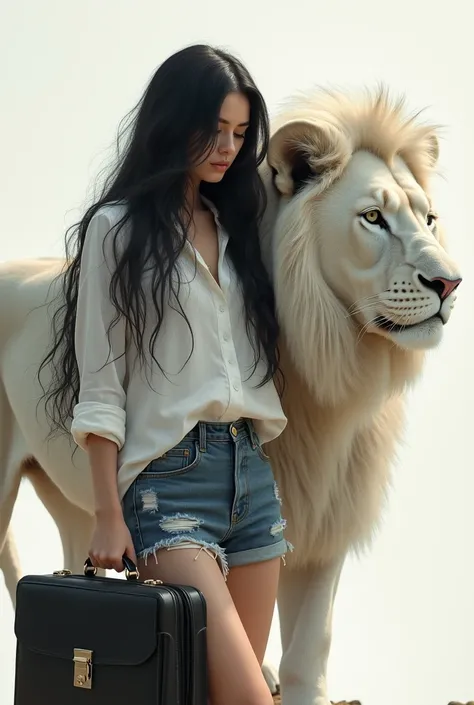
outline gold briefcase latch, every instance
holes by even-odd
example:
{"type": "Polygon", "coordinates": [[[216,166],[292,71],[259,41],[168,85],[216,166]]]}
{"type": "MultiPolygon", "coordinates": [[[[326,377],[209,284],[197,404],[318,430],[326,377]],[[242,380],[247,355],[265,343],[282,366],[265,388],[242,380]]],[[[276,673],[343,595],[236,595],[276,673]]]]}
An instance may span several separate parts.
{"type": "Polygon", "coordinates": [[[92,685],[92,651],[84,649],[76,649],[75,647],[73,660],[74,662],[74,686],[80,688],[91,689],[92,685]]]}

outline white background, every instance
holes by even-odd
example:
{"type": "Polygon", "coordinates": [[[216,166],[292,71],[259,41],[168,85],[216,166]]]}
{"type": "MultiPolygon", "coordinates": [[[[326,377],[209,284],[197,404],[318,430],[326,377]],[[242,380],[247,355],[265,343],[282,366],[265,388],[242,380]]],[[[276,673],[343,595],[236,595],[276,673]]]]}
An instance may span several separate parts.
{"type": "MultiPolygon", "coordinates": [[[[469,407],[473,394],[472,353],[473,179],[472,175],[474,107],[472,95],[473,41],[466,3],[455,0],[436,6],[429,0],[294,2],[250,0],[212,2],[205,0],[80,0],[2,0],[0,7],[1,127],[0,210],[0,260],[62,254],[64,227],[78,217],[92,178],[107,159],[119,120],[135,104],[152,72],[169,54],[189,43],[208,41],[235,51],[246,62],[272,109],[292,91],[330,82],[345,86],[372,85],[380,79],[407,95],[410,109],[428,106],[427,117],[445,125],[441,156],[444,178],[437,187],[438,205],[447,222],[451,252],[460,263],[464,277],[456,309],[441,348],[431,354],[424,377],[411,398],[404,444],[399,456],[391,502],[383,528],[370,555],[347,562],[336,604],[333,647],[329,670],[332,699],[360,698],[364,705],[446,705],[451,699],[474,700],[473,505],[474,486],[469,407]]],[[[25,572],[48,572],[63,565],[57,530],[28,486],[22,487],[13,522],[25,572]]],[[[13,613],[6,592],[0,582],[0,702],[4,705],[12,704],[14,661],[13,613]]],[[[275,660],[280,654],[276,621],[269,650],[275,660]]]]}

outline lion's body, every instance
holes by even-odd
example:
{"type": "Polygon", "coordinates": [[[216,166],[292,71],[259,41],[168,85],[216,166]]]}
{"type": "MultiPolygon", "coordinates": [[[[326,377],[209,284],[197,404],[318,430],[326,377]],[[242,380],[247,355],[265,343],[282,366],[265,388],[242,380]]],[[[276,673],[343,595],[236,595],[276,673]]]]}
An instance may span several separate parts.
{"type": "MultiPolygon", "coordinates": [[[[400,436],[403,408],[402,398],[398,394],[384,403],[382,408],[372,408],[362,390],[343,406],[330,409],[317,405],[293,369],[291,376],[287,365],[288,390],[284,397],[284,409],[289,421],[284,434],[267,447],[284,502],[283,513],[288,522],[287,537],[297,548],[288,557],[290,566],[306,567],[315,564],[325,564],[349,550],[368,544],[378,520],[389,482],[391,464],[394,458],[395,445],[400,436]]],[[[377,367],[390,366],[390,353],[384,361],[378,359],[374,350],[374,362],[382,363],[366,370],[373,384],[377,367]]]]}
{"type": "MultiPolygon", "coordinates": [[[[348,550],[367,544],[377,524],[390,479],[390,469],[402,431],[404,390],[420,376],[424,350],[438,343],[454,301],[452,291],[430,282],[458,281],[457,269],[444,251],[439,231],[428,226],[427,182],[437,156],[434,131],[402,120],[401,107],[391,106],[383,96],[354,103],[344,97],[320,95],[291,105],[275,122],[268,164],[261,170],[270,197],[262,233],[262,250],[273,280],[282,332],[282,367],[285,379],[283,406],[289,422],[284,434],[267,446],[281,492],[288,539],[296,546],[282,574],[279,602],[283,655],[280,673],[284,705],[328,705],[325,676],[330,640],[330,617],[340,571],[348,550]],[[372,219],[367,225],[359,211],[366,201],[377,205],[390,224],[390,236],[372,219]]],[[[53,275],[63,264],[59,261],[39,260],[0,266],[0,294],[3,312],[0,329],[0,546],[4,538],[22,473],[27,472],[59,527],[69,568],[79,570],[87,547],[92,497],[90,477],[82,450],[71,459],[72,444],[63,437],[46,443],[48,427],[42,406],[35,403],[42,393],[35,375],[49,341],[49,316],[46,307],[32,309],[45,302],[53,275]]]]}

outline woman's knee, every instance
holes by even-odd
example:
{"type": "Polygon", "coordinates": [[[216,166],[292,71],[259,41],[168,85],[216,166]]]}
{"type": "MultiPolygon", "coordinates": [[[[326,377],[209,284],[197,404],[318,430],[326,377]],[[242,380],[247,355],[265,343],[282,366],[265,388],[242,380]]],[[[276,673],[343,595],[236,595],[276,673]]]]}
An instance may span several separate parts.
{"type": "MultiPolygon", "coordinates": [[[[269,689],[263,687],[261,688],[247,691],[240,694],[235,694],[235,697],[231,701],[227,698],[223,701],[223,705],[249,705],[274,705],[274,701],[269,689]]],[[[221,705],[221,702],[216,702],[215,705],[221,705]]]]}
{"type": "Polygon", "coordinates": [[[239,688],[232,689],[229,685],[224,692],[213,692],[211,687],[210,705],[274,705],[273,697],[266,683],[253,687],[248,683],[241,683],[239,688]]]}

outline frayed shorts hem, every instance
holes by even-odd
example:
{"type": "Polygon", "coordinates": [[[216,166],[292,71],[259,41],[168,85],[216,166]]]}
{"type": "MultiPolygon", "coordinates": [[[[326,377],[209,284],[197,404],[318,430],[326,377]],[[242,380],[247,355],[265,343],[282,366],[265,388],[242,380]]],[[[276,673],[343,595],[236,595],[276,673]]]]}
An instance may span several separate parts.
{"type": "Polygon", "coordinates": [[[293,546],[285,539],[273,544],[261,547],[227,554],[222,547],[217,544],[194,538],[190,536],[179,536],[158,542],[152,547],[143,550],[138,554],[138,558],[143,559],[147,564],[148,558],[152,555],[158,564],[158,552],[162,550],[171,550],[181,548],[195,548],[198,552],[195,559],[199,557],[199,553],[203,550],[217,560],[225,580],[229,571],[233,567],[248,565],[263,562],[281,557],[284,563],[286,553],[293,551],[293,546]]]}
{"type": "Polygon", "coordinates": [[[196,560],[199,556],[200,552],[203,551],[217,560],[224,577],[226,579],[229,569],[228,562],[224,549],[216,543],[210,542],[190,536],[183,535],[169,538],[158,542],[152,547],[145,549],[138,553],[138,558],[143,559],[146,564],[150,555],[153,555],[157,564],[158,562],[157,553],[162,550],[170,550],[183,548],[199,550],[195,558],[196,560]]]}
{"type": "Polygon", "coordinates": [[[284,558],[285,555],[293,550],[293,546],[284,539],[277,543],[257,548],[227,554],[227,561],[229,568],[263,562],[276,558],[284,558]]]}

